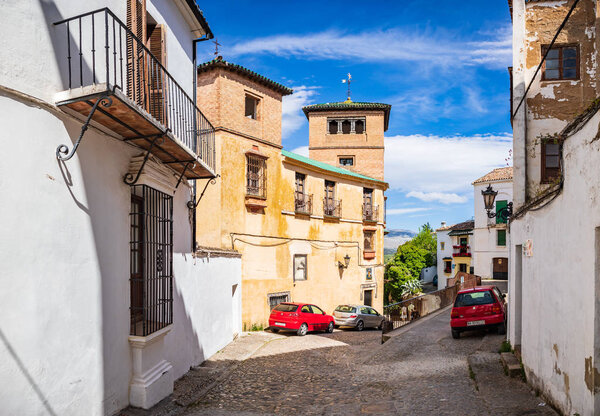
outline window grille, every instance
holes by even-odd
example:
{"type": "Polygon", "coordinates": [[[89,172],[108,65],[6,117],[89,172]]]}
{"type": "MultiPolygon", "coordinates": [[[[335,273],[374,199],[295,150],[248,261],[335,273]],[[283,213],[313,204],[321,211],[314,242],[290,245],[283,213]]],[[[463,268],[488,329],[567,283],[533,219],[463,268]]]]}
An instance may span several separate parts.
{"type": "Polygon", "coordinates": [[[173,239],[173,197],[145,185],[132,186],[130,222],[130,316],[131,320],[130,335],[146,336],[159,330],[173,323],[173,284],[172,261],[173,239]]]}
{"type": "Polygon", "coordinates": [[[266,198],[266,160],[263,158],[251,155],[247,155],[247,195],[262,198],[266,198]]]}
{"type": "Polygon", "coordinates": [[[268,300],[269,306],[271,310],[279,304],[283,302],[289,302],[290,300],[290,293],[288,292],[281,292],[283,293],[278,293],[268,294],[268,300]]]}

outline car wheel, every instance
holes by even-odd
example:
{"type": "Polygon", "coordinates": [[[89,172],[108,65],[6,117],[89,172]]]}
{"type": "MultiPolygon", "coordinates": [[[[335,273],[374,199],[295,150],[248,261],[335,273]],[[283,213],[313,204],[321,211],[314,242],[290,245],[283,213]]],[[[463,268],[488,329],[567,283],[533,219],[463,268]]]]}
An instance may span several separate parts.
{"type": "Polygon", "coordinates": [[[274,333],[278,333],[279,331],[279,329],[277,328],[270,328],[270,331],[274,333]]]}
{"type": "Polygon", "coordinates": [[[303,323],[297,331],[297,335],[299,336],[303,336],[307,334],[308,330],[308,325],[305,323],[303,323]]]}
{"type": "Polygon", "coordinates": [[[499,335],[503,335],[506,334],[506,324],[504,321],[502,324],[498,326],[497,331],[497,332],[499,335]]]}
{"type": "Polygon", "coordinates": [[[330,322],[327,327],[326,332],[328,333],[332,333],[334,330],[334,326],[333,322],[330,322]]]}
{"type": "Polygon", "coordinates": [[[455,339],[459,339],[460,337],[460,332],[457,330],[453,330],[451,331],[452,333],[452,337],[455,339]]]}
{"type": "Polygon", "coordinates": [[[363,321],[359,321],[356,326],[356,328],[358,331],[362,331],[364,329],[364,325],[363,321]]]}

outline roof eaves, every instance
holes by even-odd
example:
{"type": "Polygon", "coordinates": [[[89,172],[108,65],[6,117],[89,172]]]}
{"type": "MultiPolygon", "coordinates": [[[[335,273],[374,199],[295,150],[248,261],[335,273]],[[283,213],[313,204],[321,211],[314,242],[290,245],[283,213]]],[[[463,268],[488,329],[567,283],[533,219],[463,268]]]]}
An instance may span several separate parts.
{"type": "Polygon", "coordinates": [[[210,28],[206,19],[204,16],[202,11],[194,0],[186,0],[186,3],[190,9],[194,16],[198,22],[202,27],[206,33],[207,40],[214,38],[214,35],[210,28]]]}
{"type": "Polygon", "coordinates": [[[392,105],[383,103],[357,102],[346,101],[344,102],[338,102],[314,104],[303,107],[302,109],[307,119],[310,112],[321,111],[357,110],[374,111],[384,111],[384,131],[387,131],[389,124],[389,119],[392,105]]]}

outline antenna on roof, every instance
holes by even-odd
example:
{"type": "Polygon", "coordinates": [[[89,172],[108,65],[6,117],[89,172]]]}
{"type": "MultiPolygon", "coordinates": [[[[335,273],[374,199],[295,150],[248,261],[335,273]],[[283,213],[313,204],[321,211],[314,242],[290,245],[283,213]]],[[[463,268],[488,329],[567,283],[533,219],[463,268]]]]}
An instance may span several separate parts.
{"type": "Polygon", "coordinates": [[[347,83],[348,90],[347,93],[347,101],[350,102],[351,100],[351,87],[352,77],[350,73],[347,74],[347,79],[343,79],[342,82],[343,83],[347,83]]]}
{"type": "Polygon", "coordinates": [[[215,50],[214,54],[215,56],[219,56],[219,46],[221,46],[221,44],[219,43],[217,38],[214,38],[216,39],[212,42],[215,44],[215,50]]]}

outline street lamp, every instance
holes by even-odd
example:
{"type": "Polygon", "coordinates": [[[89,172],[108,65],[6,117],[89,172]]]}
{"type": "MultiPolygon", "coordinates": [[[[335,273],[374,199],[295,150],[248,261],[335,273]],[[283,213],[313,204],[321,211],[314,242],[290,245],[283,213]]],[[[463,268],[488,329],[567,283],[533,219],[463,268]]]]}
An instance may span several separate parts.
{"type": "Polygon", "coordinates": [[[338,267],[341,269],[348,268],[350,261],[350,257],[347,253],[344,258],[343,257],[344,263],[342,263],[338,261],[338,267]]]}
{"type": "Polygon", "coordinates": [[[494,208],[494,202],[498,192],[493,190],[491,184],[484,190],[482,190],[482,197],[483,195],[485,210],[486,208],[488,218],[493,218],[497,216],[505,221],[509,219],[512,215],[513,211],[513,203],[509,202],[506,207],[502,208],[496,212],[492,212],[494,208]]]}

